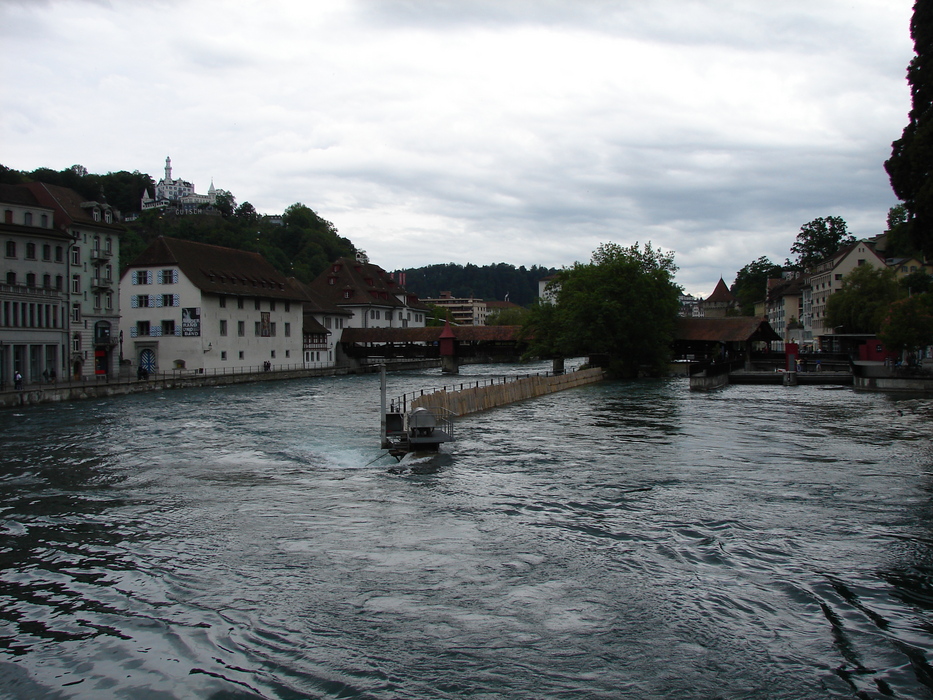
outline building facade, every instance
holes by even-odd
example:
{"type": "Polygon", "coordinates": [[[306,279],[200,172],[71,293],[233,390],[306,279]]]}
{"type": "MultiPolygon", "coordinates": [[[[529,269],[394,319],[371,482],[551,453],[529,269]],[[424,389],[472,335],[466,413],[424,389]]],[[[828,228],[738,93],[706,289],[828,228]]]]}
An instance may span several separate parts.
{"type": "Polygon", "coordinates": [[[138,374],[179,370],[208,371],[242,371],[301,366],[303,362],[303,296],[287,279],[258,254],[172,238],[159,238],[128,266],[121,279],[121,305],[124,309],[124,353],[138,374]]]}
{"type": "Polygon", "coordinates": [[[424,327],[429,309],[415,294],[409,292],[381,267],[361,259],[341,258],[334,262],[308,286],[327,304],[346,312],[346,327],[360,328],[405,327],[424,327]]]}
{"type": "Polygon", "coordinates": [[[813,339],[817,339],[821,336],[832,335],[835,329],[826,324],[826,302],[832,294],[842,288],[844,278],[857,267],[867,265],[881,269],[886,267],[884,259],[875,251],[874,247],[869,241],[861,240],[839,250],[836,254],[815,266],[809,275],[810,297],[809,320],[813,339]]]}
{"type": "Polygon", "coordinates": [[[439,298],[426,298],[421,300],[425,305],[441,307],[447,311],[452,322],[458,325],[466,325],[481,326],[485,325],[489,313],[487,304],[484,300],[472,298],[453,298],[450,291],[442,291],[439,298]]]}

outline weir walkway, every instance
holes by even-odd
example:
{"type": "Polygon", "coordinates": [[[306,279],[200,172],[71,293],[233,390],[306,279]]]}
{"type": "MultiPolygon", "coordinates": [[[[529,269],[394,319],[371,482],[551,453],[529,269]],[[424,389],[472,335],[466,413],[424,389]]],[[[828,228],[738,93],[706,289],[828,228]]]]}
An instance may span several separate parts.
{"type": "Polygon", "coordinates": [[[391,405],[393,411],[404,413],[419,407],[437,411],[443,415],[461,416],[560,391],[605,380],[605,371],[601,368],[588,368],[560,374],[544,373],[515,378],[505,377],[458,383],[432,391],[410,392],[394,400],[391,405]]]}

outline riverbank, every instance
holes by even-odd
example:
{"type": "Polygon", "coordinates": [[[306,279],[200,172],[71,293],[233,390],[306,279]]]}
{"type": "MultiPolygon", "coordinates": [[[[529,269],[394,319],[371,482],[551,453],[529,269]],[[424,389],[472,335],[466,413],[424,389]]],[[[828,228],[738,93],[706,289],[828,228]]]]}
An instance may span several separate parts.
{"type": "MultiPolygon", "coordinates": [[[[12,408],[31,405],[118,397],[132,394],[180,389],[218,386],[319,377],[326,377],[373,373],[378,371],[378,365],[359,365],[355,367],[296,368],[236,373],[222,373],[206,374],[177,372],[151,375],[148,379],[114,378],[87,379],[75,381],[28,385],[21,390],[10,388],[0,390],[0,408],[12,408]]],[[[399,371],[439,367],[439,359],[388,363],[387,370],[399,371]]]]}

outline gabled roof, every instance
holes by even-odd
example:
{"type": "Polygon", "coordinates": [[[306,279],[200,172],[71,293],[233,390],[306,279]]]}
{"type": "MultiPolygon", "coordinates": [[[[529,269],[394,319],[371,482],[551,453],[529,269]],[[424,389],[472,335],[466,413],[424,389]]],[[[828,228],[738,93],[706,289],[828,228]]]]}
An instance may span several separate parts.
{"type": "Polygon", "coordinates": [[[686,341],[727,342],[778,341],[782,339],[763,317],[743,317],[724,318],[678,318],[675,334],[675,340],[686,341]]]}
{"type": "Polygon", "coordinates": [[[23,185],[0,184],[0,202],[23,206],[36,207],[43,207],[49,209],[53,207],[43,205],[40,203],[31,190],[23,185]]]}
{"type": "Polygon", "coordinates": [[[71,226],[82,226],[96,228],[118,234],[125,231],[125,227],[118,223],[119,212],[106,203],[87,201],[78,193],[70,188],[39,182],[33,182],[22,185],[30,190],[40,204],[54,210],[56,226],[64,227],[71,226]],[[113,212],[113,223],[108,223],[102,220],[98,221],[94,220],[92,212],[96,208],[113,212]]]}
{"type": "Polygon", "coordinates": [[[319,313],[330,315],[352,316],[352,312],[339,308],[308,285],[292,277],[287,280],[297,294],[304,297],[304,307],[306,312],[319,313]]]}
{"type": "Polygon", "coordinates": [[[428,307],[420,301],[416,295],[407,291],[388,273],[377,265],[343,257],[330,264],[309,286],[328,302],[338,306],[353,306],[368,305],[386,307],[406,307],[427,311],[428,307]],[[398,300],[399,294],[407,299],[407,304],[398,300]]]}
{"type": "Polygon", "coordinates": [[[165,266],[177,266],[192,284],[207,293],[304,301],[305,297],[290,284],[287,278],[257,253],[173,238],[159,237],[134,260],[130,263],[124,276],[132,269],[165,266]]]}
{"type": "Polygon", "coordinates": [[[722,278],[721,277],[712,294],[704,300],[704,303],[734,303],[736,300],[733,294],[729,290],[722,278]]]}

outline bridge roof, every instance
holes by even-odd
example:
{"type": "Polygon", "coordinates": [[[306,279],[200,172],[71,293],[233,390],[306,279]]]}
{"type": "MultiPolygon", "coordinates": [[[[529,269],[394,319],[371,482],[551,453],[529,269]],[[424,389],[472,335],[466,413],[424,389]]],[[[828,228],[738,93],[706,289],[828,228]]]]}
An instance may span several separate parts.
{"type": "MultiPolygon", "coordinates": [[[[412,343],[423,342],[432,343],[439,340],[444,327],[434,327],[406,328],[344,328],[341,337],[341,343],[412,343]]],[[[455,338],[463,342],[517,342],[520,326],[458,326],[451,329],[455,338]]]]}
{"type": "Polygon", "coordinates": [[[732,342],[767,341],[777,341],[781,339],[764,317],[729,317],[725,318],[679,318],[674,340],[683,341],[732,342]]]}

